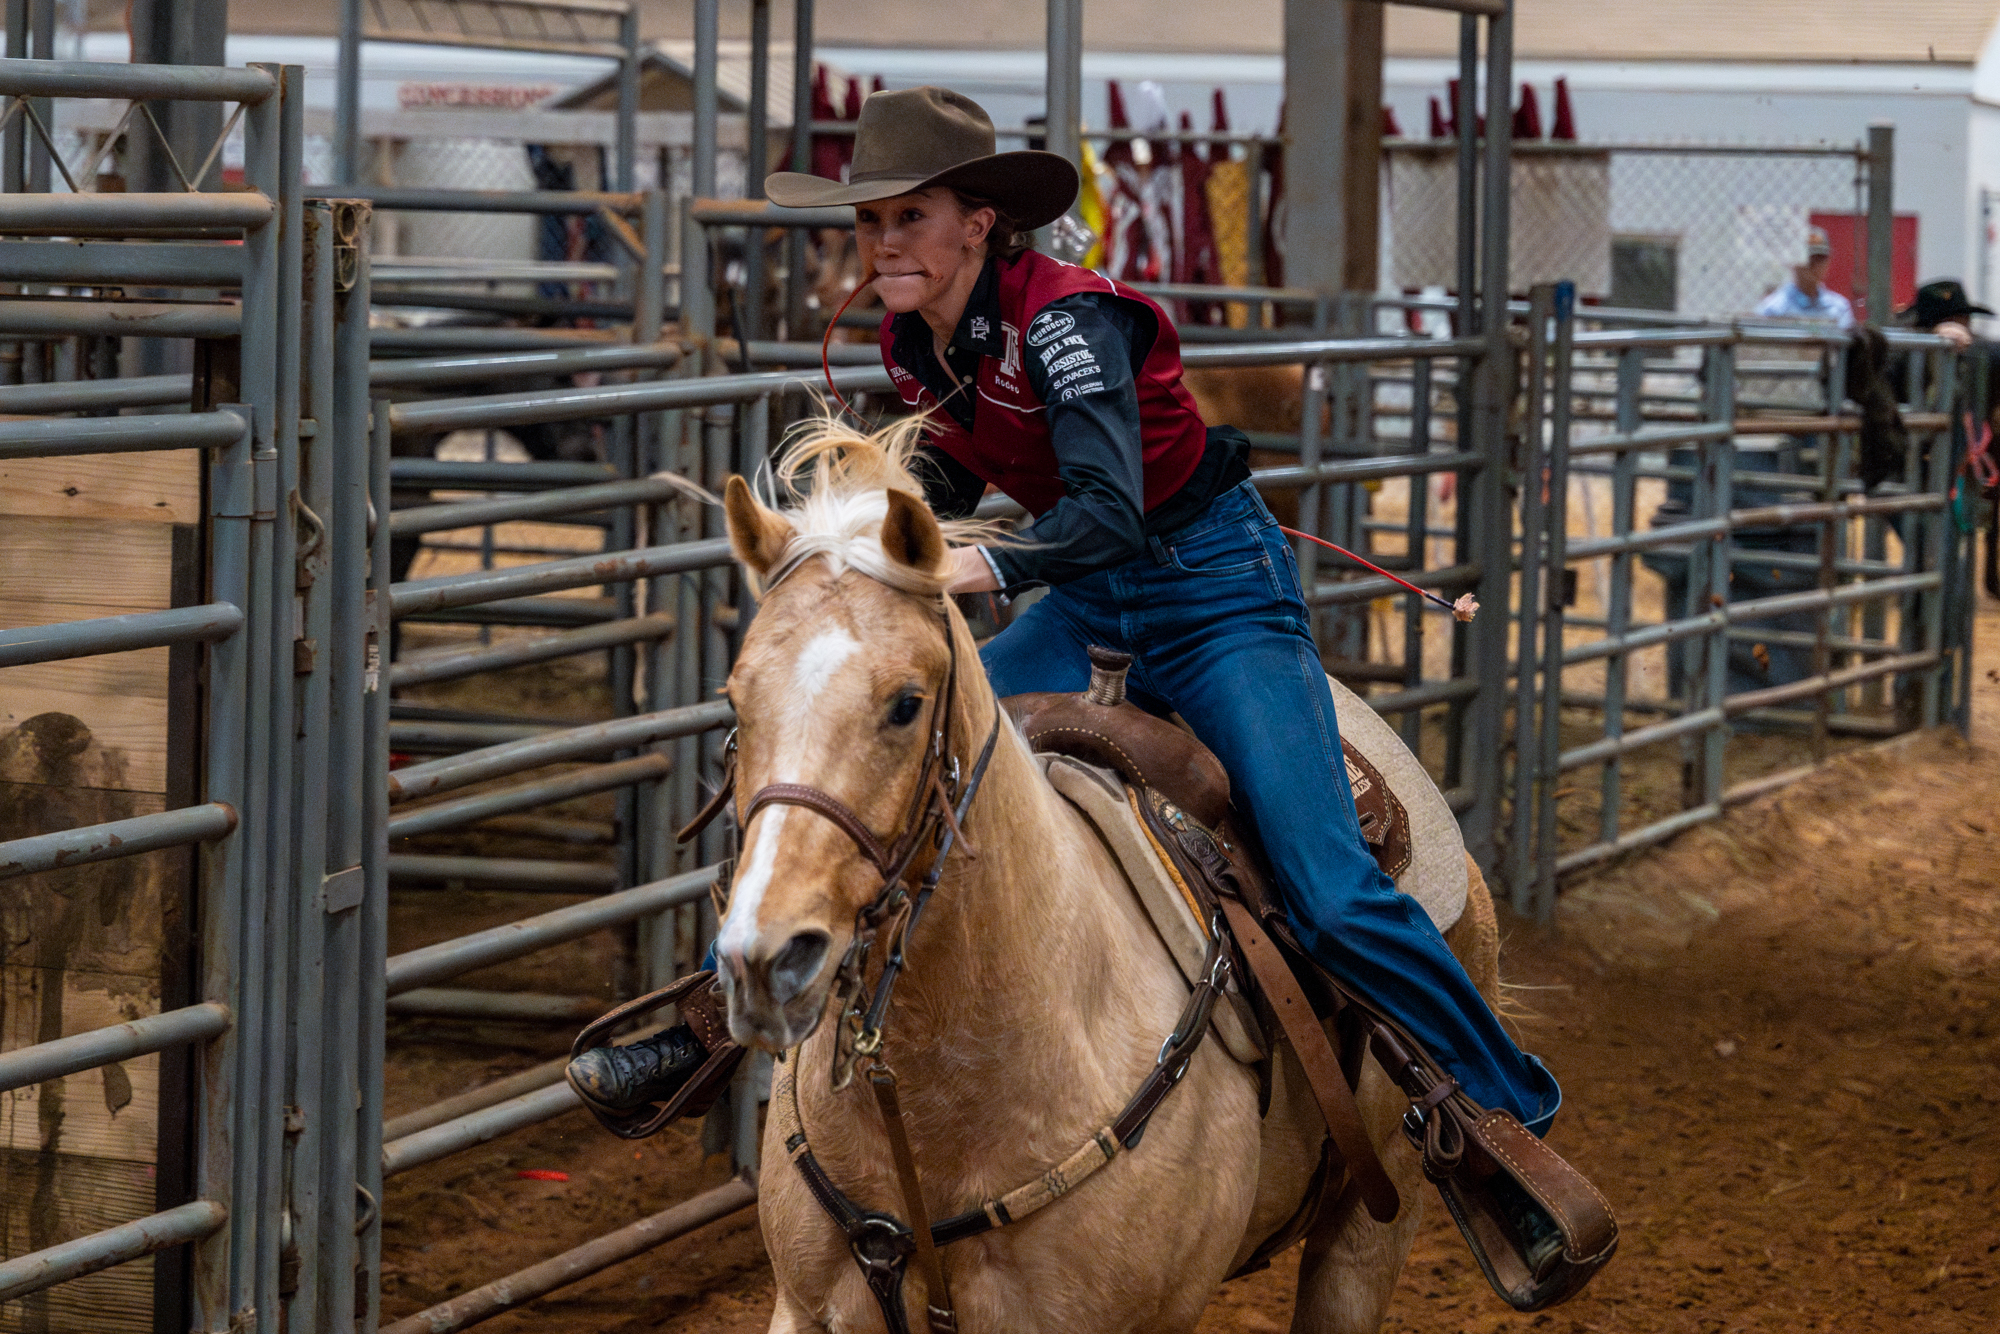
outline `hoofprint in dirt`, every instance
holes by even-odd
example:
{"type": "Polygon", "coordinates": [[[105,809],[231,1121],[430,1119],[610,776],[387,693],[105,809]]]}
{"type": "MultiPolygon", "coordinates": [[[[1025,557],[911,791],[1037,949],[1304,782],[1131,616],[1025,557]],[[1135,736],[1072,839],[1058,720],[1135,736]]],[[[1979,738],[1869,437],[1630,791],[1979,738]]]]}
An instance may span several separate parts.
{"type": "MultiPolygon", "coordinates": [[[[1523,1038],[1563,1079],[1569,1101],[1550,1141],[1607,1191],[1625,1227],[1621,1254],[1582,1297],[1541,1317],[1516,1317],[1491,1293],[1434,1200],[1389,1315],[1388,1331],[1630,1331],[1634,1334],[1986,1330],[2000,1313],[2000,865],[2000,611],[1983,604],[1973,747],[1935,732],[1837,758],[1824,771],[1567,888],[1553,929],[1508,924],[1504,965],[1524,1009],[1523,1038]]],[[[385,1311],[399,1317],[671,1204],[723,1179],[724,1159],[701,1160],[688,1127],[637,1146],[610,1139],[577,1113],[396,1179],[389,1190],[385,1311]],[[569,1172],[568,1183],[520,1179],[531,1167],[569,1172]]],[[[743,1213],[482,1327],[521,1334],[761,1333],[772,1298],[752,1212],[743,1213]]],[[[415,1104],[543,1059],[552,1039],[513,1052],[440,1041],[401,1048],[398,1095],[415,1104]]],[[[1287,1330],[1296,1251],[1269,1270],[1226,1286],[1200,1326],[1201,1334],[1287,1330]]]]}

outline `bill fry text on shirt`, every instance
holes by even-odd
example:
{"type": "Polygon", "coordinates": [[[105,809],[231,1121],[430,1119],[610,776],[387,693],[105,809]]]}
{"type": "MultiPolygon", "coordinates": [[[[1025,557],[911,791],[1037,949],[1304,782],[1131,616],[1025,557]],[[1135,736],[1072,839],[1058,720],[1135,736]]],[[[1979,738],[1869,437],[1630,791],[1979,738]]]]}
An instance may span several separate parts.
{"type": "Polygon", "coordinates": [[[1051,362],[1066,348],[1073,347],[1088,349],[1089,345],[1088,341],[1083,335],[1073,334],[1040,350],[1039,354],[1044,366],[1049,367],[1051,362]]]}

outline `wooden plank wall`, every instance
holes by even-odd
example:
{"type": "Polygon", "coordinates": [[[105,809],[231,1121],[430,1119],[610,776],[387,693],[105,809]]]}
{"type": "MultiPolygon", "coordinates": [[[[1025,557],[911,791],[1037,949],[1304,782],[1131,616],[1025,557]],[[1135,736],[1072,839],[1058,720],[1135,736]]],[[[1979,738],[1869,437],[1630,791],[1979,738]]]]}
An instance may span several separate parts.
{"type": "MultiPolygon", "coordinates": [[[[199,456],[184,452],[0,463],[0,627],[46,624],[172,606],[175,526],[199,524],[199,456]]],[[[170,958],[169,939],[180,939],[187,854],[171,851],[0,882],[0,1051],[159,1012],[163,993],[187,975],[188,960],[170,958]]],[[[0,840],[162,810],[176,785],[168,754],[169,651],[161,649],[0,670],[0,840]]],[[[160,1059],[149,1056],[0,1096],[0,1252],[12,1257],[154,1212],[159,1185],[160,1059]]],[[[0,1334],[141,1334],[154,1328],[153,1263],[142,1260],[0,1306],[0,1334]]]]}

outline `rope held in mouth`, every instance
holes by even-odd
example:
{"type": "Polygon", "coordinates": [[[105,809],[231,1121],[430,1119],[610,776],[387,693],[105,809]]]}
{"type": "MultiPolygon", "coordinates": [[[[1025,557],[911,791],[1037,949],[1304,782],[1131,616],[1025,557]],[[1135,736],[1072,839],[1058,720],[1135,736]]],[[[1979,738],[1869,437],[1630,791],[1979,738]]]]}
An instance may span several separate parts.
{"type": "MultiPolygon", "coordinates": [[[[1335,543],[1280,525],[1280,530],[1294,537],[1302,538],[1334,551],[1387,578],[1449,612],[1460,622],[1471,622],[1478,609],[1477,599],[1469,592],[1453,602],[1421,588],[1335,543]]],[[[863,289],[870,285],[878,275],[871,269],[849,294],[828,324],[822,340],[822,370],[830,393],[843,410],[859,421],[859,415],[841,394],[832,377],[830,361],[830,341],[840,318],[863,289]]]]}

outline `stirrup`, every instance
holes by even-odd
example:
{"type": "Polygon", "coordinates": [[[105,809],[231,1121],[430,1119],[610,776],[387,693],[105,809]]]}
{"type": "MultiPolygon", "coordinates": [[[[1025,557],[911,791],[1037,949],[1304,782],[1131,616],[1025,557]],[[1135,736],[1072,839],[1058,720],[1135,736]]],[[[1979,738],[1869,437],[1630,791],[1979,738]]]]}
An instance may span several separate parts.
{"type": "MultiPolygon", "coordinates": [[[[1525,1313],[1547,1309],[1575,1295],[1616,1254],[1618,1227],[1607,1203],[1591,1183],[1506,1111],[1488,1110],[1460,1123],[1466,1136],[1464,1153],[1455,1169],[1439,1174],[1426,1153],[1424,1170],[1436,1186],[1492,1288],[1515,1309],[1525,1313]],[[1562,1237],[1561,1251],[1537,1273],[1525,1253],[1525,1242],[1493,1188],[1501,1180],[1510,1181],[1546,1213],[1562,1237]]],[[[1461,1109],[1432,1111],[1429,1122],[1458,1121],[1461,1109]]],[[[1467,1113],[1478,1107],[1460,1095],[1467,1113]]]]}
{"type": "Polygon", "coordinates": [[[641,1139],[653,1135],[674,1119],[706,1114],[727,1087],[746,1050],[730,1038],[721,998],[714,989],[715,973],[705,969],[679,979],[668,986],[615,1007],[583,1029],[571,1046],[570,1061],[590,1050],[611,1045],[612,1033],[632,1018],[670,1004],[680,1003],[682,1018],[709,1055],[707,1059],[666,1102],[624,1111],[600,1106],[565,1073],[565,1077],[586,1108],[606,1130],[624,1139],[641,1139]]]}
{"type": "Polygon", "coordinates": [[[1491,1286],[1512,1308],[1525,1313],[1543,1310],[1575,1295],[1615,1255],[1619,1229],[1607,1201],[1582,1174],[1531,1133],[1508,1111],[1483,1109],[1443,1073],[1408,1033],[1372,1011],[1371,1051],[1412,1101],[1403,1129],[1421,1153],[1425,1175],[1435,1184],[1491,1286]],[[1494,1185],[1507,1180],[1546,1214],[1561,1235],[1562,1251],[1538,1273],[1525,1254],[1526,1247],[1494,1185]]]}

